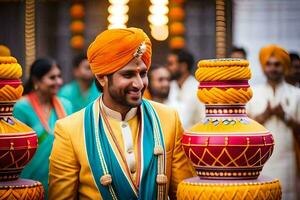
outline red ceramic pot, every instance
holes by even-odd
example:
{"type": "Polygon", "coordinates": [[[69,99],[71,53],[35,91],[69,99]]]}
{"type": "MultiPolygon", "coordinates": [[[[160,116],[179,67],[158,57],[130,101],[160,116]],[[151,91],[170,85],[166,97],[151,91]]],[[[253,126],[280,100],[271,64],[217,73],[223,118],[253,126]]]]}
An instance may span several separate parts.
{"type": "Polygon", "coordinates": [[[187,155],[192,162],[199,176],[204,178],[213,179],[253,179],[258,177],[263,166],[272,154],[274,146],[274,141],[271,133],[261,125],[246,116],[244,107],[240,105],[207,105],[206,108],[207,115],[204,121],[194,126],[191,130],[184,133],[182,141],[183,147],[187,155]]]}
{"type": "MultiPolygon", "coordinates": [[[[18,179],[19,175],[24,167],[32,158],[37,148],[38,144],[37,135],[33,130],[28,132],[20,133],[16,133],[10,134],[12,133],[5,134],[1,133],[0,136],[0,181],[5,181],[18,179]]],[[[13,123],[17,121],[12,120],[13,123]]]]}
{"type": "Polygon", "coordinates": [[[258,177],[263,166],[273,152],[274,141],[271,133],[267,132],[253,135],[235,134],[228,134],[224,135],[214,134],[206,134],[202,133],[200,134],[188,132],[184,134],[182,142],[185,152],[193,163],[198,175],[203,178],[216,179],[254,179],[258,177]]]}
{"type": "Polygon", "coordinates": [[[36,133],[29,127],[12,117],[13,106],[15,102],[8,102],[0,102],[0,181],[7,181],[16,180],[24,167],[32,158],[38,146],[38,139],[36,133]]]}

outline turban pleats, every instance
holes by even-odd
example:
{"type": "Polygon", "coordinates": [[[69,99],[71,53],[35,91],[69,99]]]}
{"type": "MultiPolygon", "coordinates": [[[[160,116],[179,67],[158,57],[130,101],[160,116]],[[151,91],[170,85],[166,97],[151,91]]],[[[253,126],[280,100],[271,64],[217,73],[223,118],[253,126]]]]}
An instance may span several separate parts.
{"type": "Polygon", "coordinates": [[[273,56],[277,58],[285,68],[285,72],[287,71],[290,65],[290,60],[289,53],[283,48],[277,45],[270,45],[263,47],[260,51],[259,58],[262,67],[264,71],[267,63],[267,62],[271,56],[273,56]]]}
{"type": "Polygon", "coordinates": [[[135,57],[134,55],[137,50],[142,44],[146,44],[146,50],[141,56],[141,58],[147,67],[149,69],[151,62],[151,57],[152,53],[151,42],[148,36],[141,29],[135,28],[128,28],[124,29],[113,29],[107,30],[98,35],[94,41],[90,45],[88,49],[87,54],[88,59],[92,72],[97,75],[107,75],[115,72],[122,68],[127,64],[135,57]]]}

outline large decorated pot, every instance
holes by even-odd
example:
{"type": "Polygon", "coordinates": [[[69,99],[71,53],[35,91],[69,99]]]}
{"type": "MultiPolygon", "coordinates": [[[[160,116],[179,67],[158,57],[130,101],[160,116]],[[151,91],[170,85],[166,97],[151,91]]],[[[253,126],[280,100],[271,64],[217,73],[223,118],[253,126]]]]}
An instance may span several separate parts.
{"type": "Polygon", "coordinates": [[[4,46],[0,45],[0,199],[6,200],[7,199],[43,199],[44,192],[43,187],[40,182],[24,179],[19,179],[19,175],[24,167],[32,158],[38,146],[38,139],[36,133],[32,129],[13,117],[13,107],[16,101],[22,96],[23,90],[22,83],[20,79],[22,75],[22,69],[15,58],[11,56],[8,48],[4,46]]]}
{"type": "Polygon", "coordinates": [[[22,67],[18,64],[16,59],[8,54],[6,56],[5,54],[0,56],[0,181],[5,181],[16,180],[24,166],[30,161],[34,154],[37,148],[37,137],[35,132],[30,128],[24,124],[14,118],[12,114],[14,103],[22,96],[23,88],[22,83],[20,79],[22,75],[22,67]]]}
{"type": "Polygon", "coordinates": [[[199,82],[198,95],[199,99],[206,105],[206,116],[204,120],[185,132],[182,141],[183,147],[187,155],[190,159],[198,174],[201,178],[212,179],[254,179],[258,177],[264,165],[271,155],[274,147],[274,140],[271,133],[261,125],[255,121],[247,117],[245,105],[252,97],[252,92],[248,82],[251,76],[251,74],[248,61],[236,59],[213,59],[211,60],[203,60],[198,63],[198,67],[195,76],[199,82]]]}

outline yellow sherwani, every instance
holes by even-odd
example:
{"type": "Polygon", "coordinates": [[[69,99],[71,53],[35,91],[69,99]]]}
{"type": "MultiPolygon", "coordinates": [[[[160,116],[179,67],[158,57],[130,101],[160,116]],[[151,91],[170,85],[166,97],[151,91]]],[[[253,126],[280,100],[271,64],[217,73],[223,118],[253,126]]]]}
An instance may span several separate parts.
{"type": "MultiPolygon", "coordinates": [[[[55,130],[55,139],[51,156],[50,157],[49,190],[49,198],[52,199],[102,199],[101,195],[94,181],[93,175],[89,165],[84,140],[84,132],[83,121],[84,109],[74,114],[57,122],[55,130]]],[[[176,194],[177,186],[183,179],[191,177],[195,174],[181,146],[181,139],[183,131],[178,115],[176,111],[161,104],[151,102],[159,117],[164,137],[166,152],[166,170],[168,179],[167,190],[171,199],[176,199],[176,194]]],[[[135,164],[137,168],[137,139],[139,119],[136,115],[126,121],[132,130],[132,138],[134,146],[135,160],[135,164]]],[[[118,120],[112,116],[108,116],[108,120],[117,139],[122,149],[124,149],[124,142],[122,136],[121,126],[123,122],[118,120]]],[[[132,179],[136,181],[135,173],[132,173],[132,179]]],[[[123,168],[127,165],[123,163],[123,168]]]]}

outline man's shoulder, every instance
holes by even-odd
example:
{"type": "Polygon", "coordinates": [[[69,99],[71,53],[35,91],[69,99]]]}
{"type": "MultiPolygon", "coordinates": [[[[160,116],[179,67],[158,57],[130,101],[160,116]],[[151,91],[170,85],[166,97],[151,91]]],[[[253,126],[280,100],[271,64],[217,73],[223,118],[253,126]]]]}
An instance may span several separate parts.
{"type": "Polygon", "coordinates": [[[185,81],[182,86],[181,89],[181,94],[183,99],[197,99],[197,92],[199,83],[191,74],[185,81]]]}
{"type": "Polygon", "coordinates": [[[199,83],[194,76],[191,75],[190,74],[186,80],[187,85],[189,86],[193,86],[196,87],[194,86],[198,87],[199,83]]]}
{"type": "Polygon", "coordinates": [[[175,120],[176,116],[178,116],[177,111],[173,108],[163,104],[157,102],[151,101],[149,101],[155,110],[158,115],[160,119],[160,121],[168,121],[168,123],[170,123],[175,120]]]}
{"type": "Polygon", "coordinates": [[[82,124],[84,115],[84,109],[82,109],[64,118],[57,120],[56,125],[60,127],[61,128],[66,129],[77,130],[77,127],[82,124]]]}
{"type": "Polygon", "coordinates": [[[178,90],[179,88],[179,87],[176,80],[172,80],[170,83],[170,92],[175,91],[173,90],[178,90]]]}
{"type": "Polygon", "coordinates": [[[286,83],[286,87],[288,91],[287,91],[291,98],[296,98],[299,102],[300,100],[300,88],[297,87],[288,83],[286,83]]]}
{"type": "Polygon", "coordinates": [[[296,91],[294,92],[299,92],[300,90],[300,88],[297,87],[289,83],[285,82],[286,86],[291,90],[296,91]]]}
{"type": "Polygon", "coordinates": [[[152,106],[153,106],[156,111],[163,112],[175,112],[175,109],[169,106],[165,105],[164,104],[149,100],[148,100],[152,106]]]}

